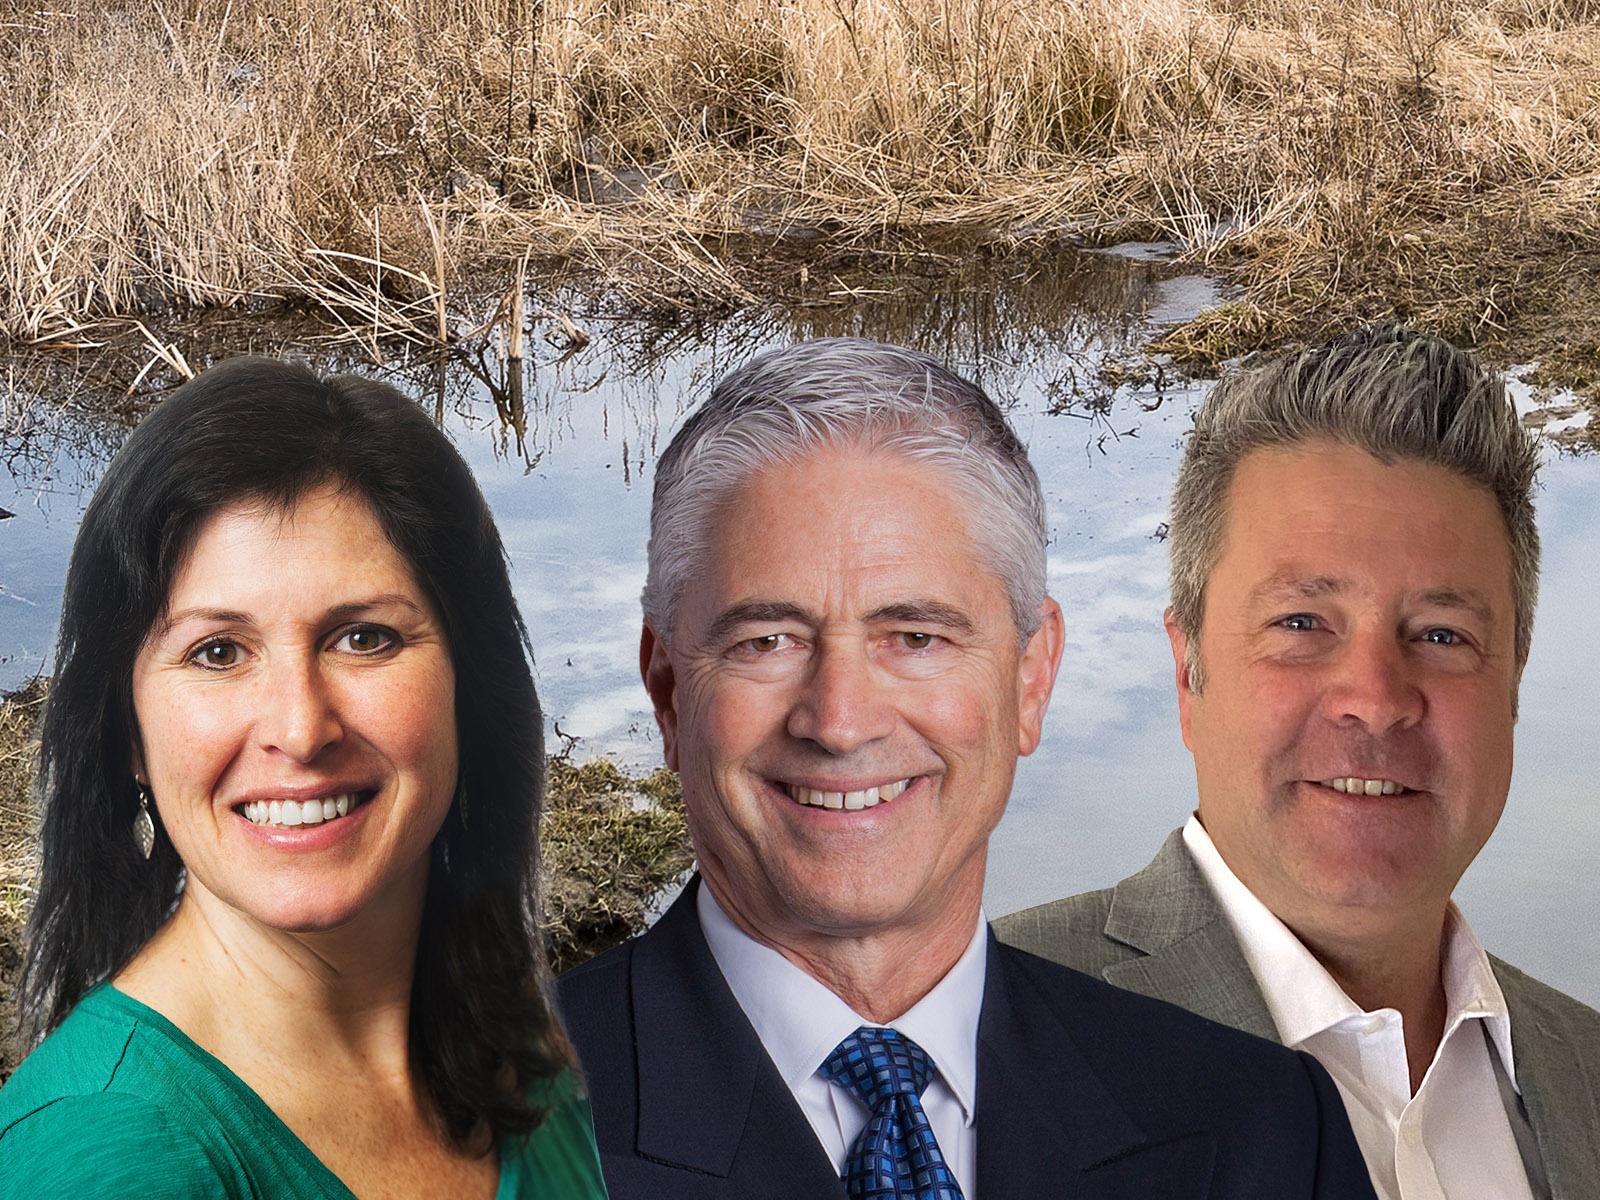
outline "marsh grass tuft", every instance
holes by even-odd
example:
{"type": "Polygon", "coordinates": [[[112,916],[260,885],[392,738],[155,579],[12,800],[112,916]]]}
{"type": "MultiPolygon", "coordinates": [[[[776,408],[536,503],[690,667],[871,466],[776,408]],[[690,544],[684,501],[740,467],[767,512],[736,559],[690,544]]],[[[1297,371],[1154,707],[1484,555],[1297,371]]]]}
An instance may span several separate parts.
{"type": "Polygon", "coordinates": [[[464,291],[469,280],[529,257],[538,284],[573,273],[645,306],[692,307],[767,298],[785,286],[749,249],[781,242],[893,248],[952,234],[970,243],[1167,238],[1242,286],[1241,311],[1174,335],[1171,348],[1204,360],[1390,313],[1476,343],[1527,341],[1555,314],[1580,323],[1532,348],[1579,362],[1600,357],[1594,277],[1600,267],[1600,5],[1591,0],[840,0],[310,0],[0,3],[0,327],[14,338],[56,338],[89,317],[175,306],[304,302],[356,340],[456,338],[479,322],[464,291]]]}
{"type": "Polygon", "coordinates": [[[36,771],[37,738],[45,688],[38,678],[19,690],[0,698],[0,1083],[4,1082],[19,1061],[13,1042],[16,1025],[15,996],[21,969],[21,933],[38,865],[32,789],[36,771]]]}
{"type": "Polygon", "coordinates": [[[563,755],[550,758],[549,797],[540,835],[546,871],[545,908],[553,970],[560,972],[644,930],[646,920],[664,890],[685,874],[693,861],[678,778],[664,767],[642,776],[630,775],[608,759],[597,758],[576,764],[563,755]]]}

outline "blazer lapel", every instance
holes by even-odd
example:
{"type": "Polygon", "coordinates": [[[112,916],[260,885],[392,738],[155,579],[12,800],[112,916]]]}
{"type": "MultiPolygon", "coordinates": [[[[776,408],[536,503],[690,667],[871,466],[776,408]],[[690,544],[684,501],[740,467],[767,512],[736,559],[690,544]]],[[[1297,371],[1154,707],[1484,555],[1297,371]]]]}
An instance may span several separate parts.
{"type": "MultiPolygon", "coordinates": [[[[1033,1200],[1041,1196],[1105,1200],[1138,1200],[1157,1195],[1177,1200],[1189,1193],[1172,1191],[1177,1180],[1197,1198],[1207,1195],[1214,1145],[1204,1134],[1154,1144],[1108,1089],[1078,1049],[1072,1033],[1026,979],[1014,970],[990,933],[987,976],[978,1036],[977,1194],[985,1200],[1033,1200]]],[[[1110,1030],[1086,1030],[1087,1036],[1109,1036],[1110,1030]]]]}
{"type": "Polygon", "coordinates": [[[1571,1039],[1560,1016],[1525,981],[1523,975],[1494,958],[1490,958],[1509,1007],[1515,1077],[1555,1200],[1583,1200],[1600,1194],[1600,1100],[1600,1078],[1593,1073],[1594,1062],[1571,1039]]]}
{"type": "Polygon", "coordinates": [[[1118,986],[1179,1005],[1209,1019],[1273,1041],[1280,1040],[1269,1009],[1215,897],[1183,843],[1180,831],[1171,833],[1150,865],[1116,885],[1105,928],[1106,936],[1141,951],[1144,957],[1113,964],[1103,970],[1104,979],[1118,986]]]}
{"type": "Polygon", "coordinates": [[[750,1185],[771,1195],[843,1196],[842,1186],[812,1128],[777,1071],[728,986],[702,935],[694,905],[696,878],[638,945],[633,956],[631,985],[639,1075],[638,1153],[650,1160],[729,1180],[729,1195],[743,1195],[750,1185]]]}

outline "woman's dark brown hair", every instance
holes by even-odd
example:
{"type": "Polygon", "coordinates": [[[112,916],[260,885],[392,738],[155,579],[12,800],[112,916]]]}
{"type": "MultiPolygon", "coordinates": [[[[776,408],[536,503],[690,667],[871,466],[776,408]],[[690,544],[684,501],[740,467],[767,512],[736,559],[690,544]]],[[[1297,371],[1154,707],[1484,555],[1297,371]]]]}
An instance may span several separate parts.
{"type": "Polygon", "coordinates": [[[332,483],[365,500],[442,615],[456,675],[454,711],[460,763],[456,797],[434,843],[413,987],[410,1032],[413,1056],[446,1133],[462,1145],[533,1128],[543,1116],[533,1084],[570,1066],[570,1052],[548,1000],[548,970],[537,920],[538,822],[544,787],[542,723],[526,631],[513,599],[502,544],[486,504],[463,458],[416,405],[388,386],[355,377],[319,378],[303,366],[246,357],[215,366],[179,388],[140,424],[111,464],[84,516],[68,570],[53,682],[41,736],[42,872],[33,909],[20,999],[25,1045],[51,1031],[91,986],[119,971],[170,915],[181,888],[182,864],[165,835],[146,862],[130,833],[138,802],[130,765],[135,726],[130,684],[135,656],[165,605],[172,580],[207,516],[241,500],[260,500],[286,510],[311,490],[332,483]]]}

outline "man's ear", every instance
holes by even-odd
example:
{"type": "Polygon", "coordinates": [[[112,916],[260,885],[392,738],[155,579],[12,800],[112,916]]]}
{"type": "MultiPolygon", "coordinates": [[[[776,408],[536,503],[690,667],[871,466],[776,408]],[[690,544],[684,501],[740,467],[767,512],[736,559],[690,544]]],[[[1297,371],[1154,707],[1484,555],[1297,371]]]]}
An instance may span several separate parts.
{"type": "Polygon", "coordinates": [[[673,772],[679,769],[677,754],[677,716],[675,704],[675,675],[666,644],[647,622],[642,629],[640,648],[640,669],[645,688],[651,698],[657,723],[662,737],[665,763],[673,772]]]}
{"type": "Polygon", "coordinates": [[[1018,754],[1025,756],[1031,754],[1037,747],[1041,738],[1042,725],[1053,690],[1063,651],[1064,623],[1060,605],[1052,598],[1047,596],[1044,603],[1041,624],[1023,649],[1018,665],[1019,713],[1018,754]]]}
{"type": "Polygon", "coordinates": [[[1163,619],[1174,659],[1176,691],[1182,736],[1186,747],[1193,751],[1191,728],[1197,695],[1192,685],[1189,668],[1189,639],[1176,620],[1171,606],[1165,609],[1163,619]]]}

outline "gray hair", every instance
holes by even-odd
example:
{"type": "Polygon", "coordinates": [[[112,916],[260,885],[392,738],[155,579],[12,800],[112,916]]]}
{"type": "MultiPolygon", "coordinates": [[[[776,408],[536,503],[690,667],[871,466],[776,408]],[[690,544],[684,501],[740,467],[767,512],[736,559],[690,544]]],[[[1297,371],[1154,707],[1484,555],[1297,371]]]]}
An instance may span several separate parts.
{"type": "Polygon", "coordinates": [[[1383,462],[1412,461],[1437,465],[1492,493],[1505,523],[1512,566],[1515,660],[1518,674],[1528,658],[1538,586],[1540,549],[1532,494],[1539,460],[1536,441],[1522,426],[1500,378],[1443,340],[1386,323],[1345,334],[1318,348],[1282,357],[1259,369],[1225,375],[1201,406],[1174,487],[1169,525],[1171,605],[1174,620],[1187,637],[1189,685],[1197,692],[1203,684],[1199,642],[1208,577],[1222,554],[1230,483],[1240,462],[1253,450],[1327,438],[1366,451],[1383,462]]]}
{"type": "Polygon", "coordinates": [[[1006,585],[1013,620],[1023,641],[1039,627],[1046,592],[1045,509],[1039,481],[1021,443],[994,402],[981,389],[928,356],[914,351],[857,338],[826,338],[765,352],[721,379],[672,440],[659,460],[653,493],[647,579],[642,598],[645,620],[664,641],[672,637],[677,607],[691,573],[707,552],[718,507],[758,470],[830,447],[850,446],[897,455],[945,474],[956,494],[966,497],[971,518],[968,532],[989,570],[1006,585]]]}

